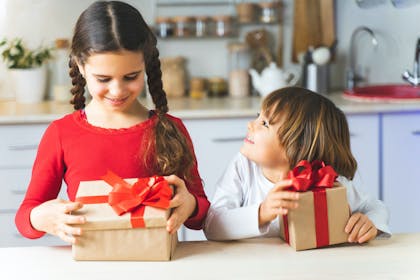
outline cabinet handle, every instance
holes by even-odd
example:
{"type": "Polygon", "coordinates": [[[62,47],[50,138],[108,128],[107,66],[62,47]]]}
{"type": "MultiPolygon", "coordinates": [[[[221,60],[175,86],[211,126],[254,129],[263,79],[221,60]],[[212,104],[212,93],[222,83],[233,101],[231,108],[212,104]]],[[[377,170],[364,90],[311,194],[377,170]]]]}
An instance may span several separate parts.
{"type": "Polygon", "coordinates": [[[11,190],[11,193],[14,195],[23,195],[27,192],[24,190],[18,190],[14,189],[16,190],[11,190]]]}
{"type": "Polygon", "coordinates": [[[13,214],[17,212],[17,209],[0,209],[0,214],[13,214]]]}
{"type": "Polygon", "coordinates": [[[35,150],[39,147],[38,146],[37,144],[27,144],[25,145],[12,145],[8,147],[8,150],[13,151],[20,151],[31,150],[35,150]]]}
{"type": "Polygon", "coordinates": [[[212,142],[222,143],[227,142],[241,142],[243,141],[245,137],[241,136],[243,137],[238,137],[222,138],[218,138],[212,139],[212,142]]]}
{"type": "Polygon", "coordinates": [[[415,136],[420,136],[420,130],[415,130],[417,131],[413,131],[412,134],[415,136]]]}

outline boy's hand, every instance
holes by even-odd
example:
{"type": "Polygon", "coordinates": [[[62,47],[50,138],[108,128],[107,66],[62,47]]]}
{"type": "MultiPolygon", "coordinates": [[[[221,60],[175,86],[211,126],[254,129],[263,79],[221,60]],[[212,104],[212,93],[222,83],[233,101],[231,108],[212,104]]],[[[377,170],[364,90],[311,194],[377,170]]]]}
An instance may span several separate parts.
{"type": "Polygon", "coordinates": [[[297,201],[299,198],[299,193],[290,191],[285,191],[284,188],[291,186],[292,182],[291,180],[281,180],[273,187],[267,195],[264,201],[260,204],[259,211],[259,226],[262,226],[269,222],[273,220],[279,215],[283,215],[288,213],[288,209],[294,209],[298,207],[297,201]]]}
{"type": "Polygon", "coordinates": [[[345,228],[345,232],[349,234],[348,242],[355,243],[355,242],[362,243],[367,242],[373,239],[377,236],[378,232],[377,228],[374,225],[370,219],[365,215],[359,212],[352,214],[349,219],[345,228]]]}

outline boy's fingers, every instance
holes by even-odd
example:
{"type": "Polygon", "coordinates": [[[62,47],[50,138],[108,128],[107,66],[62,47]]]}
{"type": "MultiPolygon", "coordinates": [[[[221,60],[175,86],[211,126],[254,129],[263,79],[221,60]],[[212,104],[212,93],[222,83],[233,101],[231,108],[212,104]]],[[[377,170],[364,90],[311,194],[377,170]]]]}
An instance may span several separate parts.
{"type": "Polygon", "coordinates": [[[360,216],[357,212],[356,214],[353,214],[349,219],[346,225],[345,230],[346,233],[350,233],[352,230],[354,226],[360,218],[360,216]]]}
{"type": "Polygon", "coordinates": [[[292,184],[292,180],[288,179],[289,180],[282,180],[278,182],[277,182],[273,188],[274,191],[281,190],[285,188],[290,187],[292,184]]]}
{"type": "Polygon", "coordinates": [[[376,234],[375,235],[375,230],[373,227],[369,229],[369,231],[359,238],[358,241],[359,243],[363,243],[368,241],[372,239],[376,234]]]}

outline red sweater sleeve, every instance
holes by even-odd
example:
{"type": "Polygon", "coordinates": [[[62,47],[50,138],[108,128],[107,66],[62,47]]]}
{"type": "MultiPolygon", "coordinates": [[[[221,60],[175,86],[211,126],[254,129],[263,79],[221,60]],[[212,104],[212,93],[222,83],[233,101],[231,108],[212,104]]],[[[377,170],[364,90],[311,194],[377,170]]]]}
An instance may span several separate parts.
{"type": "Polygon", "coordinates": [[[22,235],[28,238],[34,239],[42,236],[46,233],[38,231],[32,227],[30,220],[30,214],[33,208],[41,204],[46,201],[57,198],[59,192],[61,187],[64,170],[60,140],[57,127],[53,122],[47,129],[44,134],[39,145],[37,155],[32,170],[32,176],[25,197],[16,214],[15,221],[17,228],[22,235]]]}
{"type": "Polygon", "coordinates": [[[180,119],[173,118],[181,131],[186,137],[194,158],[194,163],[192,169],[192,178],[191,182],[187,182],[187,187],[190,193],[195,197],[197,204],[194,214],[185,221],[184,225],[189,228],[198,230],[203,228],[204,221],[206,217],[210,204],[204,191],[203,185],[201,179],[199,175],[197,162],[194,150],[192,141],[188,132],[186,128],[180,119]]]}

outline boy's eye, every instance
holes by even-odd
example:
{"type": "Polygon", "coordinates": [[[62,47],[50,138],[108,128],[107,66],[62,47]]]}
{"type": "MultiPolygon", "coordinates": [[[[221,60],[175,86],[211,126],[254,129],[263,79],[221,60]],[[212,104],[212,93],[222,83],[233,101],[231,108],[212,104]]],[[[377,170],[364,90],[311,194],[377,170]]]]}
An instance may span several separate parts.
{"type": "Polygon", "coordinates": [[[270,126],[269,125],[269,123],[267,122],[268,121],[262,120],[261,124],[266,127],[270,126]]]}

